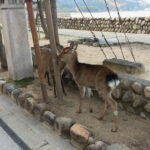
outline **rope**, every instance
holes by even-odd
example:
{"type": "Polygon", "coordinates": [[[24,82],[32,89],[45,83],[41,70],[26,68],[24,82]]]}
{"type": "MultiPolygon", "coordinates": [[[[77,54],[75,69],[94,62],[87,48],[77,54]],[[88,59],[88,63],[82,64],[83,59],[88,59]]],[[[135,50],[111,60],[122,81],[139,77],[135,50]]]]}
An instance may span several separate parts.
{"type": "MultiPolygon", "coordinates": [[[[102,35],[102,36],[104,39],[107,45],[108,45],[112,52],[116,59],[117,57],[115,53],[110,45],[102,31],[100,31],[102,35]]],[[[86,2],[84,1],[86,0],[83,0],[84,3],[91,16],[95,23],[97,27],[99,27],[95,19],[94,18],[94,17],[91,12],[86,2]]]]}
{"type": "MultiPolygon", "coordinates": [[[[108,8],[107,0],[103,0],[105,1],[106,8],[108,12],[110,19],[112,25],[115,33],[116,38],[118,42],[122,55],[122,56],[125,61],[125,58],[122,47],[116,32],[115,29],[115,27],[113,23],[112,18],[109,7],[108,8]]],[[[83,0],[83,1],[84,1],[85,0],[83,0]]]]}
{"type": "MultiPolygon", "coordinates": [[[[98,40],[98,38],[96,38],[96,36],[94,32],[92,31],[90,26],[89,25],[88,23],[87,25],[89,28],[91,33],[94,38],[94,40],[98,40]]],[[[81,14],[83,19],[85,18],[79,6],[76,1],[77,0],[74,0],[75,3],[78,9],[81,14]]],[[[102,50],[102,46],[99,44],[101,43],[98,44],[100,49],[107,60],[107,57],[103,49],[102,50]]]]}
{"type": "MultiPolygon", "coordinates": [[[[130,52],[134,61],[135,62],[136,62],[134,54],[132,49],[131,44],[128,37],[127,37],[126,33],[124,33],[125,37],[126,42],[127,41],[130,52]]],[[[119,8],[118,8],[116,0],[114,0],[115,5],[119,19],[119,22],[121,26],[122,24],[121,16],[119,12],[119,8]]]]}

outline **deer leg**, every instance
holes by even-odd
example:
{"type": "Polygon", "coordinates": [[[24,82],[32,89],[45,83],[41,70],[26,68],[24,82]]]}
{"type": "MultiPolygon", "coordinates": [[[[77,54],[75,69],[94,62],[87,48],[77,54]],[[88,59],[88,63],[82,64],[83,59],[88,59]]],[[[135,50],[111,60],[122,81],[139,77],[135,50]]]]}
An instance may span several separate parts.
{"type": "Polygon", "coordinates": [[[85,95],[86,89],[85,87],[80,87],[79,89],[80,93],[79,104],[79,108],[77,112],[80,113],[82,112],[82,99],[83,99],[85,95]]]}
{"type": "Polygon", "coordinates": [[[50,86],[51,85],[49,76],[49,72],[46,72],[45,75],[45,79],[47,75],[48,84],[50,86]]]}
{"type": "Polygon", "coordinates": [[[112,99],[111,94],[110,95],[108,99],[107,98],[107,103],[111,106],[114,116],[114,126],[112,130],[110,131],[114,132],[118,132],[117,131],[119,127],[118,122],[118,116],[117,103],[116,101],[112,99]]]}
{"type": "Polygon", "coordinates": [[[61,78],[61,84],[64,95],[67,96],[64,86],[64,83],[62,77],[61,78]]]}
{"type": "Polygon", "coordinates": [[[56,84],[54,76],[52,75],[53,82],[54,90],[54,97],[56,98],[57,97],[56,90],[56,84]]]}
{"type": "Polygon", "coordinates": [[[89,112],[93,112],[93,110],[91,106],[92,100],[91,102],[91,97],[93,94],[91,88],[87,88],[87,96],[89,100],[89,112]]]}
{"type": "Polygon", "coordinates": [[[105,104],[103,113],[102,113],[98,119],[98,120],[102,120],[103,119],[108,107],[107,101],[105,99],[105,104]]]}

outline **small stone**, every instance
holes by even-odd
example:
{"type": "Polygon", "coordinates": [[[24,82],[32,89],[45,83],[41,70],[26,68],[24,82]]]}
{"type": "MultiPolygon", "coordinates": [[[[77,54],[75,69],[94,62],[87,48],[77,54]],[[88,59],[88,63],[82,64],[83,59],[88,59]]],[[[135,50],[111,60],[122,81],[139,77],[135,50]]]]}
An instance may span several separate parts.
{"type": "Polygon", "coordinates": [[[90,144],[94,144],[95,142],[94,138],[93,137],[89,137],[88,143],[90,144]]]}
{"type": "Polygon", "coordinates": [[[107,145],[105,143],[101,141],[98,141],[94,144],[92,144],[87,147],[87,150],[106,150],[107,149],[107,145]]]}
{"type": "Polygon", "coordinates": [[[55,121],[56,119],[56,115],[49,111],[45,111],[43,117],[45,122],[46,121],[49,125],[54,126],[55,121]]]}
{"type": "Polygon", "coordinates": [[[9,94],[10,93],[15,89],[17,89],[17,86],[13,84],[7,83],[6,83],[3,88],[3,93],[5,94],[9,94]]]}
{"type": "Polygon", "coordinates": [[[150,99],[150,86],[148,86],[144,88],[144,94],[146,98],[150,99]]]}
{"type": "Polygon", "coordinates": [[[141,112],[140,115],[140,117],[146,120],[147,120],[147,118],[144,112],[141,112]]]}
{"type": "Polygon", "coordinates": [[[131,149],[126,146],[127,145],[121,144],[113,144],[109,146],[108,146],[107,150],[129,150],[131,149]]]}
{"type": "Polygon", "coordinates": [[[107,145],[103,142],[102,141],[98,141],[94,144],[96,145],[96,150],[106,150],[107,149],[107,145]]]}
{"type": "Polygon", "coordinates": [[[32,113],[33,111],[34,105],[37,103],[33,97],[30,97],[26,98],[26,100],[24,106],[28,111],[32,113]]]}
{"type": "Polygon", "coordinates": [[[83,126],[80,124],[77,123],[75,124],[71,127],[70,133],[71,137],[71,144],[80,150],[82,150],[88,145],[88,141],[90,136],[90,132],[83,126]]]}
{"type": "Polygon", "coordinates": [[[150,112],[150,102],[146,104],[144,108],[147,112],[150,112]]]}
{"type": "Polygon", "coordinates": [[[37,119],[41,121],[43,121],[44,117],[43,119],[43,115],[45,111],[49,111],[50,109],[49,105],[45,103],[41,103],[39,104],[35,104],[33,109],[33,113],[36,118],[37,119]]]}
{"type": "Polygon", "coordinates": [[[70,137],[70,129],[75,122],[70,118],[64,117],[58,117],[57,119],[56,117],[55,125],[55,129],[59,131],[60,135],[63,135],[68,137],[69,135],[70,137]]]}
{"type": "Polygon", "coordinates": [[[122,103],[118,103],[119,108],[122,110],[124,110],[124,107],[122,103]]]}
{"type": "Polygon", "coordinates": [[[12,92],[13,91],[17,89],[19,88],[14,84],[10,84],[12,85],[7,86],[6,91],[7,89],[7,93],[10,97],[12,92]]]}
{"type": "Polygon", "coordinates": [[[18,96],[22,94],[22,91],[20,89],[16,89],[11,92],[11,97],[14,102],[18,104],[17,102],[18,100],[18,96]]]}
{"type": "Polygon", "coordinates": [[[133,89],[135,93],[140,94],[142,94],[142,85],[140,83],[136,82],[135,81],[132,85],[132,89],[133,89]]]}
{"type": "Polygon", "coordinates": [[[130,106],[128,106],[127,109],[128,112],[131,113],[135,114],[135,110],[130,106]]]}
{"type": "Polygon", "coordinates": [[[34,97],[30,94],[26,93],[23,93],[19,95],[17,99],[17,104],[18,104],[22,107],[26,106],[25,105],[25,102],[27,98],[32,97],[34,97]]]}
{"type": "Polygon", "coordinates": [[[144,104],[145,102],[142,96],[138,95],[135,95],[134,98],[133,107],[135,108],[140,106],[144,104]]]}
{"type": "Polygon", "coordinates": [[[99,46],[99,42],[97,42],[93,43],[94,48],[95,47],[98,47],[99,46]]]}

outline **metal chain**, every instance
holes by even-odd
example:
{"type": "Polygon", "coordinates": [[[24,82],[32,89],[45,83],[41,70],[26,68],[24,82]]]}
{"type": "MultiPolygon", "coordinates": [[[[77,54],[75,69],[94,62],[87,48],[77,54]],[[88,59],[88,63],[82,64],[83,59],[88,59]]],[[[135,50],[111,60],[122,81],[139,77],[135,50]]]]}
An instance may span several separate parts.
{"type": "MultiPolygon", "coordinates": [[[[98,40],[99,43],[98,37],[97,39],[96,36],[94,32],[92,31],[90,26],[88,25],[90,24],[87,24],[88,28],[89,28],[91,33],[94,38],[94,40],[98,40]]],[[[83,19],[85,18],[78,4],[77,4],[76,0],[74,0],[75,3],[78,9],[81,14],[83,19]]],[[[99,44],[101,43],[98,44],[100,49],[107,60],[107,56],[104,51],[101,45],[99,44]]]]}
{"type": "MultiPolygon", "coordinates": [[[[135,62],[136,62],[134,54],[132,49],[131,44],[128,37],[127,37],[126,33],[124,33],[125,37],[126,42],[127,41],[130,52],[134,61],[135,62]]],[[[114,0],[115,6],[118,14],[119,20],[120,25],[122,26],[122,22],[121,17],[118,6],[117,7],[117,3],[116,0],[114,0]]]]}
{"type": "MultiPolygon", "coordinates": [[[[108,45],[112,52],[116,59],[117,57],[115,53],[110,45],[102,31],[100,31],[102,35],[102,36],[104,39],[107,45],[108,45]]],[[[84,1],[86,0],[83,0],[84,3],[87,9],[95,23],[97,27],[99,27],[96,21],[89,8],[86,2],[84,1]]]]}
{"type": "Polygon", "coordinates": [[[114,22],[113,24],[112,18],[109,7],[107,1],[108,0],[104,0],[105,2],[106,8],[108,12],[110,19],[110,21],[113,27],[115,34],[117,40],[122,54],[123,59],[125,60],[125,58],[122,47],[116,32],[115,29],[114,22]]]}

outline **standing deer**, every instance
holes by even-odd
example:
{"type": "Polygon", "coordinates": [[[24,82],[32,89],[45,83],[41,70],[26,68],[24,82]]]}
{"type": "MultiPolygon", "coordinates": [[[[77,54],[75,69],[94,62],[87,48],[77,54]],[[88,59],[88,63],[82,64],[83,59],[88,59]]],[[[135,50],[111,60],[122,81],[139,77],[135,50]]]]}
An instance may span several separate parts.
{"type": "Polygon", "coordinates": [[[105,100],[105,105],[104,110],[100,117],[99,116],[99,120],[103,119],[105,113],[107,109],[108,105],[110,105],[113,111],[114,117],[114,126],[112,130],[112,132],[117,132],[118,126],[118,115],[117,104],[113,99],[111,95],[113,89],[117,87],[118,86],[120,82],[116,73],[115,73],[104,65],[91,65],[87,64],[79,63],[77,59],[77,53],[75,50],[74,52],[68,51],[68,52],[62,55],[61,60],[65,62],[68,68],[72,74],[74,79],[77,84],[79,88],[80,94],[80,101],[78,113],[82,112],[82,99],[85,95],[86,90],[87,90],[89,99],[89,111],[92,112],[91,102],[90,98],[91,94],[91,89],[96,89],[101,97],[105,100]]]}
{"type": "MultiPolygon", "coordinates": [[[[51,86],[50,82],[49,75],[51,75],[53,81],[54,87],[54,95],[56,98],[56,84],[54,75],[54,71],[52,59],[52,56],[49,48],[42,48],[41,50],[42,64],[43,70],[45,74],[45,78],[47,78],[49,86],[50,84],[51,86]]],[[[63,54],[69,51],[72,51],[76,49],[77,48],[77,44],[74,44],[74,42],[72,42],[69,47],[67,47],[63,48],[62,52],[57,56],[57,61],[59,70],[62,77],[62,75],[64,70],[65,64],[65,62],[60,61],[60,57],[64,55],[63,54]]],[[[62,78],[61,76],[61,81],[61,82],[64,95],[66,95],[66,94],[63,83],[62,78]]]]}

